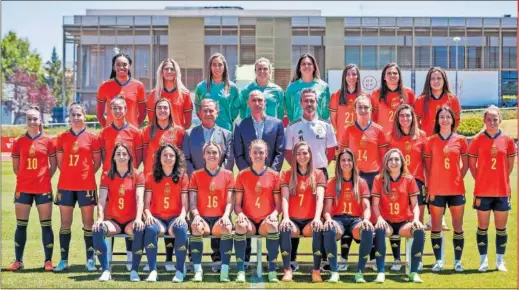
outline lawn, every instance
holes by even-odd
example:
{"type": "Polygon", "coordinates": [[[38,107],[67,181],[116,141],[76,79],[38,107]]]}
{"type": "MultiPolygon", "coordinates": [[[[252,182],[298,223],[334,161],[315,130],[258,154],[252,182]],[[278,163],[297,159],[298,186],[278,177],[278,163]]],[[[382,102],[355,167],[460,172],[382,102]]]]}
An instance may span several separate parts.
{"type": "MultiPolygon", "coordinates": [[[[478,273],[479,259],[476,243],[476,212],[471,208],[472,200],[473,180],[469,173],[465,179],[467,191],[467,203],[465,215],[465,248],[463,256],[464,273],[457,273],[452,270],[453,259],[452,232],[447,233],[446,251],[447,257],[445,270],[440,274],[430,272],[433,262],[433,257],[424,257],[425,268],[421,276],[424,281],[421,285],[405,282],[403,274],[390,272],[387,266],[385,284],[379,285],[372,283],[376,274],[368,271],[365,276],[368,283],[361,285],[353,284],[354,269],[350,268],[347,272],[341,273],[341,282],[337,284],[324,283],[311,284],[310,267],[303,267],[293,276],[296,282],[275,284],[264,283],[253,278],[254,267],[247,274],[249,283],[241,284],[230,283],[224,284],[218,282],[219,278],[218,274],[213,274],[209,268],[205,268],[204,283],[187,282],[180,285],[171,283],[173,273],[167,273],[159,270],[159,282],[152,284],[143,282],[139,283],[129,283],[129,275],[124,266],[115,266],[113,273],[114,281],[103,283],[97,282],[100,272],[89,273],[84,271],[85,256],[79,209],[75,211],[72,234],[71,251],[69,259],[72,268],[66,273],[48,273],[43,271],[43,251],[41,243],[41,229],[38,222],[37,211],[33,208],[28,230],[28,238],[24,256],[25,270],[15,273],[1,271],[1,288],[148,288],[299,288],[466,288],[517,288],[517,172],[515,168],[512,174],[512,209],[507,229],[509,235],[506,256],[507,266],[510,272],[504,273],[495,271],[495,227],[489,227],[489,252],[490,272],[478,273]]],[[[13,198],[15,179],[10,162],[2,162],[2,256],[1,267],[3,271],[14,259],[14,242],[15,220],[13,198]]],[[[55,206],[53,214],[53,227],[55,235],[54,264],[59,261],[59,210],[55,206]]],[[[311,240],[301,240],[300,251],[311,252],[311,240]]],[[[231,264],[231,280],[235,279],[236,270],[233,256],[231,264]]],[[[120,251],[124,249],[123,239],[116,241],[115,250],[120,251]]],[[[426,252],[432,252],[429,235],[426,244],[426,252]]],[[[164,243],[159,241],[160,251],[164,251],[164,243]]],[[[358,249],[355,243],[351,253],[356,253],[358,249]]],[[[205,242],[205,252],[209,251],[209,243],[205,242]]],[[[193,276],[190,272],[185,281],[191,280],[193,276]]],[[[56,175],[53,179],[53,185],[58,184],[56,175]]],[[[311,257],[307,256],[299,259],[309,261],[311,257]]],[[[147,274],[141,272],[141,278],[146,278],[147,274]]],[[[328,279],[328,275],[323,273],[323,279],[328,279]]],[[[356,257],[351,257],[350,261],[356,261],[356,257]]],[[[120,261],[125,258],[119,257],[115,258],[120,261]]],[[[159,257],[159,262],[163,261],[164,257],[159,257]]],[[[277,259],[281,266],[281,256],[277,259]]],[[[450,221],[449,214],[446,220],[450,221]]],[[[264,274],[263,281],[267,280],[264,274]]]]}

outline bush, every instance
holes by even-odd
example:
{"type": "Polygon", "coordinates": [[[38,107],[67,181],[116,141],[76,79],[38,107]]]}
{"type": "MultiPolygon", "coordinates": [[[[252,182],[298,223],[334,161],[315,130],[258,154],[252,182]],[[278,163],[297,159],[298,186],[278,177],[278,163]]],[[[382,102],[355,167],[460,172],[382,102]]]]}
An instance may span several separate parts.
{"type": "Polygon", "coordinates": [[[463,118],[460,123],[460,125],[457,130],[458,133],[465,136],[473,136],[481,131],[483,127],[483,121],[481,117],[470,117],[466,118],[463,118]]]}
{"type": "Polygon", "coordinates": [[[95,115],[88,115],[87,113],[85,120],[85,122],[97,122],[98,120],[97,116],[95,115]]]}

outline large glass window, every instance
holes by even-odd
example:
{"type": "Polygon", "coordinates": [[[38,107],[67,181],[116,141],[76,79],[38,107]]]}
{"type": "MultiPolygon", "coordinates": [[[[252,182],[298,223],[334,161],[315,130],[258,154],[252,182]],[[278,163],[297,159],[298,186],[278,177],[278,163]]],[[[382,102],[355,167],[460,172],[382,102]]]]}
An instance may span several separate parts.
{"type": "Polygon", "coordinates": [[[503,98],[502,102],[504,106],[517,106],[517,102],[518,80],[518,75],[517,71],[503,71],[501,81],[501,90],[503,98]]]}
{"type": "Polygon", "coordinates": [[[376,69],[377,65],[377,47],[375,46],[363,46],[362,49],[362,69],[376,69]]]}
{"type": "Polygon", "coordinates": [[[381,46],[379,49],[379,61],[378,68],[381,69],[387,64],[392,62],[396,62],[396,50],[394,46],[381,46]]]}
{"type": "Polygon", "coordinates": [[[481,63],[482,57],[482,47],[467,47],[467,68],[470,69],[481,69],[482,67],[481,63]]]}
{"type": "Polygon", "coordinates": [[[433,58],[433,66],[438,66],[443,68],[447,68],[448,58],[448,51],[446,46],[435,46],[432,48],[433,58]]]}
{"type": "Polygon", "coordinates": [[[348,48],[348,45],[345,49],[345,65],[352,64],[356,64],[358,67],[360,63],[360,47],[350,46],[348,48]]]}
{"type": "Polygon", "coordinates": [[[503,47],[502,50],[503,50],[502,61],[502,68],[505,69],[516,69],[517,67],[517,47],[503,47]]]}
{"type": "Polygon", "coordinates": [[[147,90],[150,88],[151,84],[150,74],[151,70],[150,51],[150,46],[136,46],[136,56],[134,61],[133,70],[135,74],[135,78],[142,82],[144,86],[147,90]]]}
{"type": "Polygon", "coordinates": [[[420,68],[425,69],[429,68],[430,66],[430,47],[426,46],[421,46],[423,47],[417,46],[419,47],[415,47],[415,68],[420,69],[420,68]]]}
{"type": "Polygon", "coordinates": [[[485,64],[485,68],[488,69],[497,69],[499,66],[499,48],[497,47],[485,47],[485,58],[484,56],[485,64]]]}
{"type": "Polygon", "coordinates": [[[409,69],[412,68],[412,47],[405,47],[401,46],[403,47],[398,47],[398,63],[399,65],[402,69],[405,68],[409,69]]]}
{"type": "MultiPolygon", "coordinates": [[[[458,46],[458,53],[457,51],[458,57],[458,69],[464,69],[465,67],[465,52],[464,47],[465,46],[462,45],[458,46]]],[[[454,46],[450,46],[449,51],[450,68],[455,70],[456,66],[456,47],[454,46]]]]}

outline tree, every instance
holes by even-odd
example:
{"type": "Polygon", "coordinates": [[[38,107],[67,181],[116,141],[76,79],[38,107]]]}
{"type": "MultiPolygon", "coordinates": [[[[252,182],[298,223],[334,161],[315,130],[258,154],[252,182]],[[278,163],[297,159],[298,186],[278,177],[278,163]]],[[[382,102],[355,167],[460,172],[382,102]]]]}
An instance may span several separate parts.
{"type": "Polygon", "coordinates": [[[34,51],[30,52],[30,42],[26,39],[19,38],[15,32],[9,31],[7,35],[2,39],[1,46],[1,62],[2,82],[8,82],[18,68],[26,72],[32,74],[36,74],[40,73],[41,61],[40,55],[34,51]]]}
{"type": "Polygon", "coordinates": [[[21,69],[16,69],[7,82],[7,89],[8,93],[11,97],[4,102],[8,107],[9,111],[13,111],[15,115],[14,122],[16,124],[24,123],[23,119],[28,108],[32,105],[37,105],[40,107],[41,113],[50,113],[56,103],[56,99],[51,92],[47,85],[38,81],[38,75],[35,73],[29,73],[21,69]]]}
{"type": "MultiPolygon", "coordinates": [[[[62,104],[62,97],[63,91],[62,80],[63,76],[62,63],[57,54],[55,46],[52,52],[51,59],[45,63],[44,69],[46,74],[45,78],[45,82],[52,91],[52,94],[56,97],[58,105],[66,105],[69,103],[71,93],[70,91],[65,88],[66,94],[66,103],[62,104]]],[[[66,81],[68,85],[71,80],[67,79],[66,81]]]]}

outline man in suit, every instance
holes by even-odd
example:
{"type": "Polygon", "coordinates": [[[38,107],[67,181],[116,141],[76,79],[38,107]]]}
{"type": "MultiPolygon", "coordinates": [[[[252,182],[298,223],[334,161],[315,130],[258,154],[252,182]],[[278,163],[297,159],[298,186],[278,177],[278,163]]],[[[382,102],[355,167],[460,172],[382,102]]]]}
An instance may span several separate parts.
{"type": "Polygon", "coordinates": [[[266,103],[265,98],[262,92],[258,90],[254,90],[249,95],[247,103],[252,115],[244,119],[236,125],[234,135],[234,154],[238,168],[242,170],[252,165],[252,161],[249,155],[249,147],[252,141],[256,139],[263,139],[268,145],[268,153],[266,165],[279,172],[284,161],[284,149],[285,143],[284,136],[284,128],[281,120],[265,115],[265,109],[266,103]]]}
{"type": "MultiPolygon", "coordinates": [[[[230,131],[216,125],[216,121],[219,111],[219,106],[213,99],[204,99],[201,103],[199,114],[201,120],[201,124],[187,131],[184,137],[182,147],[185,157],[187,170],[189,177],[196,170],[204,168],[205,164],[202,151],[204,144],[211,140],[220,145],[222,152],[222,157],[220,161],[220,165],[229,170],[233,171],[234,163],[233,137],[230,131]]],[[[220,252],[219,248],[220,240],[215,238],[211,240],[212,255],[211,256],[213,262],[221,262],[220,252]]],[[[221,265],[216,263],[213,267],[213,272],[217,272],[221,265]]]]}
{"type": "MultiPolygon", "coordinates": [[[[284,160],[284,150],[285,142],[284,129],[282,121],[276,118],[272,117],[266,115],[265,110],[266,103],[265,98],[262,92],[258,90],[252,90],[249,96],[247,103],[250,109],[251,115],[243,120],[235,126],[234,135],[234,154],[238,168],[242,170],[253,165],[249,153],[249,147],[252,141],[256,139],[262,139],[267,143],[268,149],[266,165],[279,172],[281,170],[284,160]]],[[[250,261],[251,247],[251,239],[247,237],[246,256],[246,262],[250,261]]]]}

